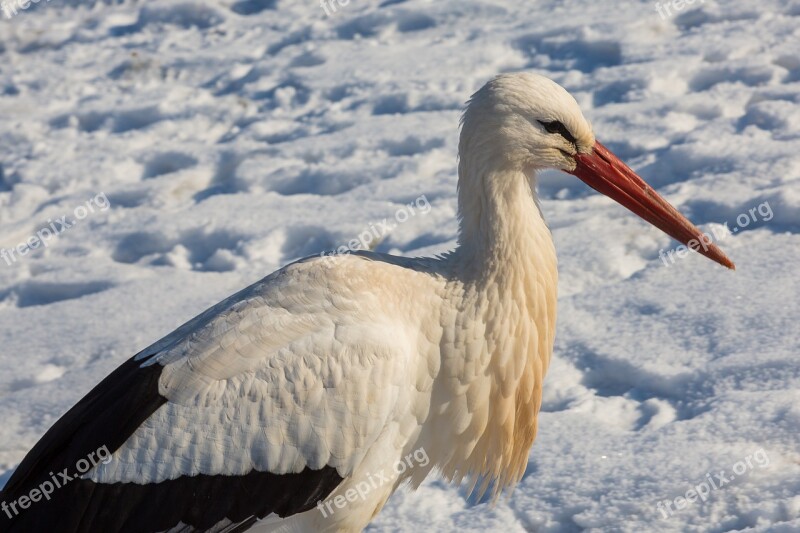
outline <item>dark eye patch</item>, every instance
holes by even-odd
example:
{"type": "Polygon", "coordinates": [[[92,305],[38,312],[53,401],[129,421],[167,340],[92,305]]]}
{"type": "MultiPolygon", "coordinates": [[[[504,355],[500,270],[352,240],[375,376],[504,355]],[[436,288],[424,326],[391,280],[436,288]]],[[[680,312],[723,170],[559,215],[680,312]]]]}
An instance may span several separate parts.
{"type": "Polygon", "coordinates": [[[564,125],[564,124],[559,121],[555,121],[547,122],[539,121],[548,133],[561,135],[572,144],[576,144],[576,139],[564,125]]]}

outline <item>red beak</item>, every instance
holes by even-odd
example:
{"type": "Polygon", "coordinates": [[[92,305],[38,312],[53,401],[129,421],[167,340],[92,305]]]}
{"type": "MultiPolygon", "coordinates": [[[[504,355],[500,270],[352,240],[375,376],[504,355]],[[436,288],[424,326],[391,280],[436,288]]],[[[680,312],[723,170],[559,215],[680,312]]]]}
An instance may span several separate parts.
{"type": "Polygon", "coordinates": [[[643,219],[655,226],[681,243],[724,266],[731,269],[735,269],[734,263],[695,226],[663,198],[628,166],[598,141],[591,154],[578,154],[575,158],[578,166],[571,173],[599,192],[613,199],[643,219]]]}

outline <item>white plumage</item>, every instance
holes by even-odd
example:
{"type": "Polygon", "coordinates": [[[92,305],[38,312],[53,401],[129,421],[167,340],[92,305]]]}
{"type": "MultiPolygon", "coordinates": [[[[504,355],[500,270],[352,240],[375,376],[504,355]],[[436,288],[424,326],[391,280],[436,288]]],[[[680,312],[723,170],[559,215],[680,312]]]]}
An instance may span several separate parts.
{"type": "MultiPolygon", "coordinates": [[[[393,491],[405,481],[417,487],[434,468],[453,481],[469,480],[482,494],[492,482],[495,495],[521,480],[535,436],[544,376],[549,363],[555,334],[557,273],[555,249],[535,196],[535,171],[546,167],[570,171],[597,188],[609,183],[626,193],[603,191],[682,241],[682,231],[697,231],[653,192],[634,181],[627,169],[598,143],[573,98],[554,82],[529,73],[499,76],[473,96],[465,113],[459,149],[459,247],[439,258],[409,259],[366,253],[306,259],[286,267],[215,306],[133,358],[135,373],[156,369],[159,404],[121,439],[110,460],[83,476],[93,489],[125,483],[148,487],[171,487],[170,482],[211,476],[239,480],[252,473],[269,473],[278,484],[289,474],[308,476],[329,468],[335,481],[280,511],[259,507],[263,492],[246,493],[253,503],[239,500],[217,514],[176,512],[170,528],[220,531],[251,527],[255,518],[263,518],[259,529],[289,531],[360,531],[378,513],[393,491]],[[323,511],[322,500],[344,494],[411,455],[421,449],[429,461],[413,465],[332,513],[323,511]]],[[[24,473],[8,483],[12,490],[37,476],[35,467],[23,464],[24,473]]],[[[56,450],[71,438],[53,434],[48,449],[56,450]]],[[[58,433],[80,435],[81,428],[65,423],[58,433]]],[[[147,506],[180,505],[142,497],[147,506]]],[[[125,531],[124,521],[111,521],[109,527],[125,531]]],[[[82,520],[112,520],[102,513],[82,520]]],[[[715,248],[706,254],[722,262],[715,248]]]]}

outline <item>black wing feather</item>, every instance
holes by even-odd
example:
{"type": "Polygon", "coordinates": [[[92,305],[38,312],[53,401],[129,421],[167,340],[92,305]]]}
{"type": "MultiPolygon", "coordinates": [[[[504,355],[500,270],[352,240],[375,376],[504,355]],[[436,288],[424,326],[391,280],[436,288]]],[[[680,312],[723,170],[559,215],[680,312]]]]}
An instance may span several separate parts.
{"type": "MultiPolygon", "coordinates": [[[[39,531],[125,533],[140,533],[164,531],[183,524],[182,531],[207,531],[227,520],[232,523],[233,531],[245,531],[258,519],[273,513],[285,517],[308,510],[330,494],[343,480],[334,467],[326,466],[318,470],[306,469],[300,473],[282,474],[253,471],[243,476],[225,475],[207,475],[185,476],[157,483],[98,483],[84,479],[75,479],[52,493],[51,499],[35,502],[10,518],[0,513],[0,531],[9,533],[39,531]]],[[[65,469],[73,475],[77,462],[104,447],[111,453],[120,447],[143,422],[168,401],[158,392],[158,380],[163,367],[157,363],[141,368],[142,360],[130,359],[106,378],[70,410],[48,431],[23,460],[0,495],[0,502],[14,502],[65,469]]]]}

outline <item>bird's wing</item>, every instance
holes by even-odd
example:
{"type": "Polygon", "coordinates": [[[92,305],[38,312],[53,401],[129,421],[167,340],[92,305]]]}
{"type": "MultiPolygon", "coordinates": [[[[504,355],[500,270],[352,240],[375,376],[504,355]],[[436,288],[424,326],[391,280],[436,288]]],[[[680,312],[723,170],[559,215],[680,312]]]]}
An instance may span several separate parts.
{"type": "Polygon", "coordinates": [[[151,531],[244,530],[258,518],[272,514],[284,517],[310,509],[351,473],[393,417],[410,351],[399,347],[403,336],[392,323],[380,319],[381,302],[364,280],[343,274],[335,277],[318,264],[298,263],[285,268],[215,306],[120,366],[59,420],[24,459],[8,483],[0,499],[15,504],[9,531],[151,531]]]}

